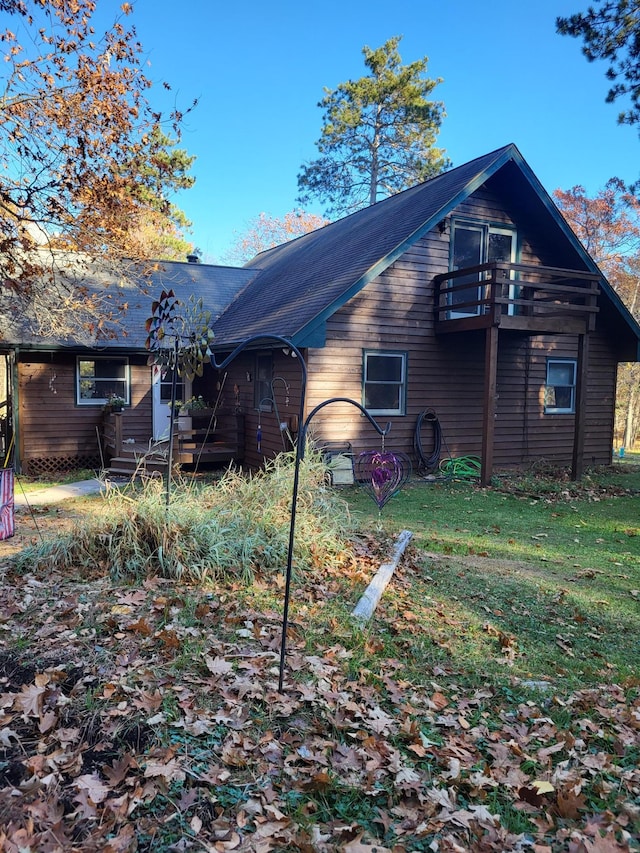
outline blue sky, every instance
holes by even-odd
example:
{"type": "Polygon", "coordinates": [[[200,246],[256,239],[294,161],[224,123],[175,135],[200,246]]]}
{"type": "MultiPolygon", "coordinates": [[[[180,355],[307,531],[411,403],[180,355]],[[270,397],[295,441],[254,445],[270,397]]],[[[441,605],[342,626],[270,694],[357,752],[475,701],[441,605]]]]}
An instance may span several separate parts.
{"type": "Polygon", "coordinates": [[[580,41],[555,34],[555,17],[586,9],[587,0],[491,0],[482,4],[476,0],[330,0],[312,5],[290,0],[226,2],[219,0],[187,0],[178,8],[167,0],[135,0],[134,12],[127,22],[135,24],[149,63],[146,71],[155,84],[151,102],[166,109],[168,103],[159,83],[165,80],[172,84],[171,102],[184,109],[197,97],[199,104],[186,120],[182,145],[197,158],[193,170],[197,185],[176,200],[193,222],[192,237],[208,263],[219,263],[235,239],[261,211],[280,217],[295,207],[299,166],[315,157],[323,112],[316,106],[326,88],[364,75],[362,46],[377,47],[393,35],[403,35],[399,50],[405,63],[429,56],[428,76],[443,79],[433,96],[444,103],[447,114],[438,140],[455,166],[514,141],[548,192],[581,184],[593,195],[614,175],[629,181],[639,178],[640,146],[637,129],[617,125],[618,106],[604,103],[607,87],[603,63],[588,63],[581,54],[580,41]]]}

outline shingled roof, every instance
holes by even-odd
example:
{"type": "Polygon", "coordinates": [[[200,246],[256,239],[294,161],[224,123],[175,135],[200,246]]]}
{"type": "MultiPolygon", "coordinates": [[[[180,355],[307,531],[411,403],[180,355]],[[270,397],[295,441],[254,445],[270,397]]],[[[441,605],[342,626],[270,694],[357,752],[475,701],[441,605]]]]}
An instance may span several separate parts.
{"type": "Polygon", "coordinates": [[[523,159],[514,145],[508,145],[294,240],[260,254],[247,266],[261,270],[221,316],[215,325],[216,345],[235,344],[253,335],[272,334],[283,336],[301,346],[322,344],[324,321],[374,277],[378,275],[446,215],[452,208],[469,195],[511,158],[523,159]]]}
{"type": "MultiPolygon", "coordinates": [[[[253,336],[276,335],[287,338],[298,346],[323,346],[325,338],[325,323],[330,316],[396,260],[412,245],[448,215],[457,206],[503,168],[506,185],[513,194],[526,194],[530,208],[547,217],[547,237],[549,241],[560,241],[574,253],[574,263],[587,271],[599,272],[596,265],[574,234],[514,144],[509,144],[308,234],[260,254],[244,268],[260,270],[222,314],[214,326],[216,347],[227,348],[253,336]]],[[[614,290],[603,279],[602,288],[635,337],[640,330],[614,290]]]]}
{"type": "MultiPolygon", "coordinates": [[[[98,294],[105,308],[105,315],[114,313],[114,322],[108,322],[102,332],[102,339],[86,330],[79,330],[65,337],[53,337],[40,334],[35,323],[28,317],[12,309],[11,296],[4,293],[0,301],[0,340],[4,343],[29,349],[50,348],[107,347],[111,350],[144,350],[146,335],[145,323],[151,312],[153,300],[158,298],[162,291],[172,289],[177,296],[186,303],[192,294],[196,299],[202,298],[204,306],[215,320],[241,289],[245,287],[257,274],[258,270],[169,261],[160,261],[152,264],[148,277],[138,277],[133,273],[123,278],[93,267],[80,265],[81,272],[76,271],[75,278],[93,294],[98,294]],[[128,309],[118,317],[117,306],[125,303],[128,309]]],[[[59,263],[60,270],[72,269],[73,263],[59,263]]],[[[56,274],[63,279],[64,272],[56,274]]]]}
{"type": "MultiPolygon", "coordinates": [[[[600,273],[595,263],[578,240],[514,144],[509,144],[308,234],[261,253],[243,268],[162,261],[153,273],[146,293],[130,282],[121,287],[112,275],[85,275],[83,283],[103,295],[107,305],[124,300],[129,306],[115,338],[105,343],[109,349],[142,350],[145,344],[145,322],[151,311],[151,302],[162,290],[172,288],[179,298],[200,297],[214,319],[215,349],[227,350],[253,336],[277,336],[287,338],[300,347],[324,345],[326,320],[492,177],[499,182],[503,193],[517,199],[520,207],[525,196],[528,211],[544,218],[546,243],[570,249],[574,268],[600,273]]],[[[0,341],[27,347],[97,346],[102,342],[79,337],[55,341],[35,337],[26,319],[11,314],[11,305],[0,304],[0,341]]],[[[637,343],[640,358],[640,328],[613,289],[603,277],[601,288],[607,300],[607,309],[622,321],[637,343]]]]}

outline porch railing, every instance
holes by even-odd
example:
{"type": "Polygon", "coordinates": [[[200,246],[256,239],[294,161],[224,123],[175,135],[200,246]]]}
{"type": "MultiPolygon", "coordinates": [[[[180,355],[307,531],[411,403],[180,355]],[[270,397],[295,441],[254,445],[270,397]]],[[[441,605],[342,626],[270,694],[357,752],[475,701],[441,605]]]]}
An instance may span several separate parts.
{"type": "Polygon", "coordinates": [[[484,327],[492,325],[536,332],[582,332],[594,329],[601,276],[596,273],[533,265],[498,262],[493,262],[435,275],[435,319],[441,331],[484,327]]]}

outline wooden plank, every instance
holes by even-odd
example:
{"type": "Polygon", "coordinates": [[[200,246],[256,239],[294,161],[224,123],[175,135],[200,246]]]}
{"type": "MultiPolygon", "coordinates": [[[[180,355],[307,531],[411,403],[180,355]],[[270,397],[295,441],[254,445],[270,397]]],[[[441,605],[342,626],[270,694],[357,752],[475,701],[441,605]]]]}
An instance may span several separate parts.
{"type": "Polygon", "coordinates": [[[412,537],[411,531],[403,530],[398,537],[391,560],[380,567],[353,610],[351,615],[358,623],[363,624],[370,620],[376,607],[390,580],[404,552],[412,537]]]}

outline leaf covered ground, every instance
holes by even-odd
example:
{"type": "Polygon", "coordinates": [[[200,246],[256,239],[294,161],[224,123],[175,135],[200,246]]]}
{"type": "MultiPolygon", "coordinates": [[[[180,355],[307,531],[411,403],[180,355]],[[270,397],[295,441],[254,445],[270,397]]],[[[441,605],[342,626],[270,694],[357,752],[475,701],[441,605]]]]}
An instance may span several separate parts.
{"type": "MultiPolygon", "coordinates": [[[[36,851],[303,851],[360,853],[426,851],[564,851],[590,853],[637,850],[640,827],[640,703],[637,678],[564,692],[552,684],[510,679],[484,684],[459,671],[447,647],[447,624],[454,631],[460,614],[443,600],[417,601],[411,595],[426,573],[457,571],[453,557],[441,565],[410,547],[370,627],[362,631],[349,620],[350,609],[391,545],[363,539],[355,557],[340,568],[319,567],[295,582],[284,689],[278,692],[282,583],[274,577],[246,587],[229,581],[199,587],[151,576],[139,584],[118,583],[105,576],[61,572],[16,574],[7,560],[0,589],[0,849],[13,853],[36,851]],[[409,659],[416,635],[442,654],[421,667],[409,659]],[[439,632],[433,634],[426,610],[440,609],[439,632]]],[[[514,639],[488,627],[489,653],[507,665],[514,639]]]]}

